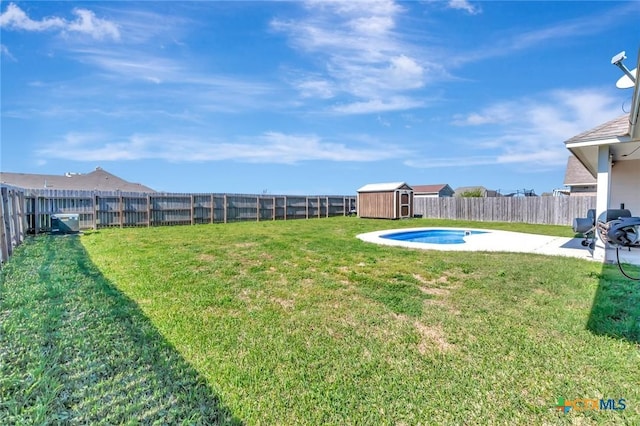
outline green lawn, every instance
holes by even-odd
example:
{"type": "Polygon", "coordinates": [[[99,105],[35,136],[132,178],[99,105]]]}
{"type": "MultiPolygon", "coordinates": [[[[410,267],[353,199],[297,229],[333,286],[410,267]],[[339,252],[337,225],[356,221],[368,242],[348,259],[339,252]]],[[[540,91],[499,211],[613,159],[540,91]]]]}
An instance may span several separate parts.
{"type": "Polygon", "coordinates": [[[0,423],[141,423],[352,424],[640,424],[640,286],[622,278],[615,268],[575,259],[525,254],[434,252],[373,245],[354,238],[359,233],[388,228],[430,225],[492,228],[573,237],[569,227],[417,220],[393,222],[350,218],[133,229],[106,229],[76,237],[38,237],[23,244],[3,270],[0,291],[0,423]],[[555,408],[558,398],[626,399],[626,410],[559,413],[555,408]]]}

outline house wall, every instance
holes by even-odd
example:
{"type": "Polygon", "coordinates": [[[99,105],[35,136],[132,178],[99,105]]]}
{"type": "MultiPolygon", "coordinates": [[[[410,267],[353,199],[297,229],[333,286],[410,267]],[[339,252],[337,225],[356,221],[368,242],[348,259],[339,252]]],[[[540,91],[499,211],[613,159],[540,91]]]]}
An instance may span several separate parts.
{"type": "Polygon", "coordinates": [[[365,218],[374,218],[395,219],[396,215],[394,211],[394,200],[395,192],[373,192],[358,193],[358,216],[365,218]]]}
{"type": "Polygon", "coordinates": [[[447,186],[446,187],[442,189],[439,193],[439,197],[453,197],[454,195],[454,190],[447,186]]]}
{"type": "Polygon", "coordinates": [[[634,216],[640,216],[640,160],[629,160],[627,161],[620,161],[616,162],[611,171],[610,208],[619,208],[621,203],[624,203],[626,209],[629,209],[634,216]]]}
{"type": "Polygon", "coordinates": [[[570,188],[570,195],[573,196],[595,196],[597,192],[597,189],[596,185],[572,185],[570,188]]]}
{"type": "Polygon", "coordinates": [[[454,192],[451,188],[445,187],[437,193],[415,193],[414,191],[414,197],[417,198],[421,197],[426,198],[450,197],[454,196],[454,192]]]}

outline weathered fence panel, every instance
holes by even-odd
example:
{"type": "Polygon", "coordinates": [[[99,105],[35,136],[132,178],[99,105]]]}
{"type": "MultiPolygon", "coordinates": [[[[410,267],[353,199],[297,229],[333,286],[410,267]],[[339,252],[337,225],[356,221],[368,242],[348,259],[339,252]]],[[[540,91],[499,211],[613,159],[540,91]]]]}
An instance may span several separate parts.
{"type": "Polygon", "coordinates": [[[0,188],[0,265],[7,261],[12,254],[15,248],[23,242],[28,226],[25,211],[25,199],[23,189],[2,185],[0,188]]]}
{"type": "Polygon", "coordinates": [[[426,198],[418,197],[414,199],[414,213],[427,218],[433,218],[457,220],[516,222],[538,224],[571,225],[575,217],[585,217],[588,209],[596,208],[596,197],[589,197],[575,196],[573,197],[489,197],[483,198],[461,197],[426,198]]]}
{"type": "Polygon", "coordinates": [[[356,200],[356,196],[297,196],[237,194],[195,194],[135,193],[96,191],[74,191],[40,189],[36,190],[25,190],[24,206],[27,229],[35,233],[49,231],[51,224],[51,215],[62,213],[80,213],[80,229],[94,228],[184,225],[246,221],[304,219],[346,215],[356,200]]]}

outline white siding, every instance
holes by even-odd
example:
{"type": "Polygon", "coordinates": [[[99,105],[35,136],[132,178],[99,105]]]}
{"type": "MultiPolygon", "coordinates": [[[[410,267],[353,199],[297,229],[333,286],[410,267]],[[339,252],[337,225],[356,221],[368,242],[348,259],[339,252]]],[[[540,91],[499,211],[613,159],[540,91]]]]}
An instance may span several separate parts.
{"type": "Polygon", "coordinates": [[[629,209],[634,216],[640,216],[640,160],[617,161],[612,169],[610,201],[610,208],[619,208],[621,203],[624,203],[626,209],[629,209]]]}

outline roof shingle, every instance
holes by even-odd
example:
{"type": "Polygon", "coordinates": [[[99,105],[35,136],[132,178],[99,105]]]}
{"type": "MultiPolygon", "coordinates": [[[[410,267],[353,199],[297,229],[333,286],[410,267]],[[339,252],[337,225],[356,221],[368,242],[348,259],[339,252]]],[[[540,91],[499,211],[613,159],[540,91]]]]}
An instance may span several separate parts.
{"type": "Polygon", "coordinates": [[[597,181],[578,159],[575,156],[571,155],[568,158],[565,176],[564,181],[564,185],[568,186],[583,185],[595,185],[597,181]]]}
{"type": "Polygon", "coordinates": [[[418,185],[412,186],[414,193],[437,193],[447,186],[447,184],[433,184],[431,185],[418,185]]]}
{"type": "Polygon", "coordinates": [[[594,141],[619,137],[629,136],[629,115],[624,115],[601,125],[572,137],[564,142],[567,144],[582,142],[594,141]]]}

